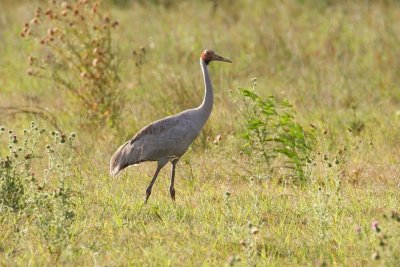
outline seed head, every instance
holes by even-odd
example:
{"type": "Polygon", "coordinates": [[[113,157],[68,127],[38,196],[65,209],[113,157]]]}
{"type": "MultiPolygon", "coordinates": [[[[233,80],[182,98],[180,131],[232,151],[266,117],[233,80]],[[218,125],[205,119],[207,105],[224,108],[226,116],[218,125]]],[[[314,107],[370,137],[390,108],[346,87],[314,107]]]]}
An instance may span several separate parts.
{"type": "Polygon", "coordinates": [[[70,8],[70,5],[66,2],[65,1],[61,3],[61,7],[64,9],[66,9],[70,8]]]}
{"type": "Polygon", "coordinates": [[[397,221],[398,222],[400,222],[400,213],[396,211],[392,211],[391,218],[397,221]]]}
{"type": "Polygon", "coordinates": [[[112,24],[112,27],[115,28],[119,26],[119,22],[118,21],[114,21],[112,24]]]}
{"type": "Polygon", "coordinates": [[[380,256],[378,252],[374,252],[371,256],[371,259],[378,260],[380,259],[380,256]]]}
{"type": "Polygon", "coordinates": [[[35,62],[36,60],[37,59],[31,56],[28,57],[29,65],[33,65],[35,62]]]}
{"type": "Polygon", "coordinates": [[[95,68],[98,64],[99,62],[99,59],[97,58],[95,58],[92,63],[92,64],[95,68]]]}
{"type": "Polygon", "coordinates": [[[32,19],[30,23],[33,24],[38,24],[39,22],[38,18],[33,18],[35,19],[32,19]]]}
{"type": "Polygon", "coordinates": [[[259,232],[259,229],[255,227],[252,227],[251,232],[254,236],[255,235],[259,232]]]}
{"type": "Polygon", "coordinates": [[[371,225],[372,230],[373,230],[378,233],[382,231],[381,230],[379,226],[379,222],[375,221],[373,221],[371,225]]]}

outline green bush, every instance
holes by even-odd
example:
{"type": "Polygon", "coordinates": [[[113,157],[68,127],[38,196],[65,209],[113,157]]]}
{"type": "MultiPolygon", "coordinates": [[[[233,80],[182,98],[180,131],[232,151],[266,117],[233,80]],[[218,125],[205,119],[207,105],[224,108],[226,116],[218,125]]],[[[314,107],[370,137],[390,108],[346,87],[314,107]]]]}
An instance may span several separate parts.
{"type": "Polygon", "coordinates": [[[244,132],[243,136],[246,142],[244,151],[248,154],[253,156],[257,161],[266,163],[270,169],[283,168],[291,170],[285,178],[293,178],[302,181],[306,180],[305,172],[304,168],[309,160],[310,154],[313,148],[313,138],[312,134],[306,132],[300,124],[296,121],[295,114],[293,107],[288,100],[279,100],[273,96],[262,98],[255,93],[255,81],[251,89],[239,88],[244,104],[243,114],[245,122],[244,132]]]}
{"type": "MultiPolygon", "coordinates": [[[[70,229],[74,221],[74,201],[72,189],[68,184],[68,179],[71,175],[72,154],[73,150],[72,144],[75,137],[73,132],[69,137],[56,131],[49,132],[32,122],[31,127],[24,130],[23,136],[19,138],[12,130],[8,130],[9,139],[8,146],[8,152],[5,156],[1,152],[6,151],[0,148],[0,215],[2,219],[11,218],[16,221],[15,232],[17,236],[21,229],[28,229],[39,232],[43,242],[52,255],[59,256],[62,249],[68,242],[71,233],[70,229]]],[[[5,133],[6,129],[2,126],[0,130],[0,139],[5,133]]]]}

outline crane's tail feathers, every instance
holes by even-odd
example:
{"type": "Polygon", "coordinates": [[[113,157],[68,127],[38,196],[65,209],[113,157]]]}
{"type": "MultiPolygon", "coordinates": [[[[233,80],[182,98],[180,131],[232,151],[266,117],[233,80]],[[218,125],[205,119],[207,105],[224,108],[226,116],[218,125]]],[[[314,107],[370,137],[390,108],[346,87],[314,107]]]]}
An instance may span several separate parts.
{"type": "Polygon", "coordinates": [[[135,163],[135,159],[132,156],[133,153],[132,148],[129,144],[131,143],[129,142],[128,142],[118,148],[117,150],[113,155],[110,162],[110,175],[114,178],[125,168],[135,163]]]}

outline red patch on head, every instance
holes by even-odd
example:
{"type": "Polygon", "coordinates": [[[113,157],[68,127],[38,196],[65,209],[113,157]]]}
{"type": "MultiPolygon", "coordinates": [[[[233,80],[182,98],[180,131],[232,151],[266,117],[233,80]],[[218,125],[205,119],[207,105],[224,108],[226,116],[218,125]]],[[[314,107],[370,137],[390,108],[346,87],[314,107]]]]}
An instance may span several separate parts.
{"type": "Polygon", "coordinates": [[[206,54],[206,50],[201,53],[201,57],[204,61],[205,60],[206,54]]]}
{"type": "Polygon", "coordinates": [[[205,62],[209,62],[213,59],[214,51],[210,50],[204,50],[201,54],[202,61],[203,59],[205,62]]]}

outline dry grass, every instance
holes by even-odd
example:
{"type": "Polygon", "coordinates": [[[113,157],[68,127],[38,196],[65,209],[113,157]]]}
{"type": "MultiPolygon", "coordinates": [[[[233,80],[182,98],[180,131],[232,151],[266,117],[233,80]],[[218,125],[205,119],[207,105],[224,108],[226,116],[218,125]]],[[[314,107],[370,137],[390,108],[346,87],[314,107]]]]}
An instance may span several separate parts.
{"type": "MultiPolygon", "coordinates": [[[[18,37],[23,23],[30,18],[38,3],[34,1],[0,1],[0,106],[42,106],[58,118],[62,127],[78,133],[75,168],[71,185],[78,192],[71,238],[58,259],[49,253],[32,225],[19,239],[15,238],[11,222],[0,216],[0,265],[72,265],[219,266],[226,264],[273,266],[290,265],[395,266],[398,260],[400,226],[390,215],[399,209],[400,165],[399,66],[400,6],[396,1],[220,1],[157,1],[130,4],[122,7],[109,3],[112,16],[121,23],[115,38],[120,47],[121,61],[120,75],[127,103],[117,130],[79,128],[78,119],[68,114],[66,98],[61,98],[50,82],[39,81],[26,75],[27,59],[34,46],[18,37]],[[236,88],[249,86],[252,77],[257,77],[257,92],[264,96],[272,94],[279,98],[288,98],[295,106],[298,121],[307,127],[311,123],[316,126],[317,145],[314,164],[309,165],[309,183],[300,187],[278,184],[279,177],[268,178],[263,165],[250,165],[251,159],[241,154],[239,103],[236,88]],[[169,198],[168,186],[169,166],[162,170],[147,206],[142,206],[145,190],[155,169],[155,164],[147,163],[127,170],[115,181],[108,176],[108,160],[118,145],[148,123],[159,118],[199,104],[204,91],[198,61],[199,53],[206,48],[211,48],[234,61],[232,65],[212,64],[210,70],[215,89],[215,104],[213,113],[202,134],[178,165],[176,186],[178,202],[174,205],[169,198]],[[370,226],[376,220],[383,231],[376,233],[370,226]],[[380,246],[383,234],[388,236],[387,245],[380,246]],[[218,133],[223,139],[217,144],[212,143],[218,133]],[[341,162],[328,167],[338,156],[341,162]],[[376,252],[381,258],[374,259],[376,252]]],[[[33,118],[25,115],[6,116],[0,113],[0,123],[19,129],[33,118]]],[[[5,155],[6,143],[0,141],[0,155],[5,155]]]]}

